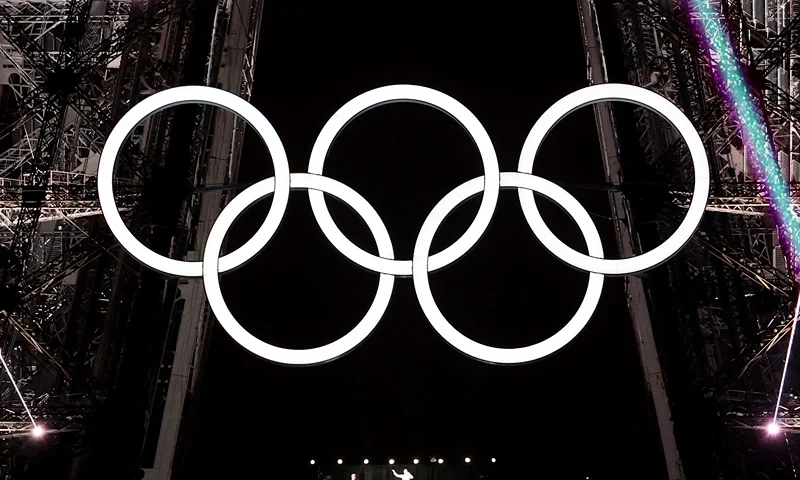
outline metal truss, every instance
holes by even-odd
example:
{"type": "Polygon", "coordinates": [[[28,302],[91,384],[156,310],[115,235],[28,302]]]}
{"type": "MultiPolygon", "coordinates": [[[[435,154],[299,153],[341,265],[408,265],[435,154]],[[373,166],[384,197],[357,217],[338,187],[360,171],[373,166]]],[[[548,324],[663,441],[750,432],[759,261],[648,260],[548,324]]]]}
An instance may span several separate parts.
{"type": "MultiPolygon", "coordinates": [[[[50,222],[70,222],[78,219],[100,215],[101,212],[96,190],[96,176],[81,173],[50,171],[39,217],[36,221],[40,224],[50,222]]],[[[19,199],[23,183],[17,179],[0,178],[0,244],[10,245],[22,209],[19,199]]],[[[142,188],[135,184],[117,183],[116,188],[120,210],[125,212],[135,205],[142,188]]],[[[39,235],[50,236],[63,236],[63,226],[59,226],[52,231],[38,231],[39,235]]],[[[78,237],[82,236],[81,232],[76,232],[78,237]]]]}
{"type": "MultiPolygon", "coordinates": [[[[145,2],[126,0],[0,0],[0,231],[0,352],[7,360],[36,419],[53,431],[81,431],[89,412],[113,382],[114,358],[119,357],[119,339],[113,339],[120,322],[118,306],[139,274],[138,267],[120,259],[116,243],[106,230],[97,201],[95,175],[101,149],[116,120],[145,95],[180,82],[182,63],[186,55],[186,32],[178,20],[193,6],[193,0],[152,0],[145,2]]],[[[172,114],[166,111],[151,117],[133,132],[127,149],[121,153],[115,190],[118,204],[132,231],[150,232],[146,212],[140,204],[143,183],[153,166],[162,163],[172,114]]],[[[27,427],[21,406],[7,378],[0,376],[0,437],[14,438],[27,427]]],[[[9,460],[0,452],[0,470],[9,460]]]]}
{"type": "MultiPolygon", "coordinates": [[[[667,302],[666,328],[678,328],[676,357],[680,357],[693,389],[714,403],[718,416],[731,428],[763,428],[774,412],[775,395],[786,350],[786,334],[790,331],[795,283],[789,276],[761,188],[748,169],[746,154],[721,97],[717,94],[708,59],[689,26],[689,21],[704,21],[687,17],[683,2],[664,0],[628,0],[617,2],[616,11],[629,82],[653,89],[671,99],[693,122],[704,141],[714,172],[707,216],[691,243],[665,269],[670,288],[682,298],[680,302],[667,302]]],[[[748,14],[739,1],[716,2],[729,24],[730,34],[763,97],[764,113],[787,180],[794,180],[792,161],[797,158],[800,106],[793,89],[789,65],[797,56],[800,22],[798,16],[775,16],[760,23],[752,18],[753,1],[748,14]]],[[[651,241],[657,243],[678,226],[691,199],[688,186],[694,179],[688,151],[674,129],[658,116],[645,109],[633,108],[632,116],[645,166],[634,167],[643,173],[646,182],[657,176],[661,189],[620,186],[633,199],[635,219],[651,241]]],[[[788,395],[778,419],[790,433],[800,433],[800,422],[796,422],[788,395]]],[[[800,185],[792,184],[793,203],[800,197],[800,185]]],[[[776,8],[785,2],[766,2],[776,8]]]]}
{"type": "MultiPolygon", "coordinates": [[[[707,205],[706,211],[736,215],[759,216],[766,216],[770,214],[768,203],[761,193],[763,189],[757,181],[750,182],[726,182],[723,188],[724,192],[723,196],[711,195],[707,205]]],[[[670,199],[673,204],[682,208],[688,208],[692,196],[690,191],[676,189],[669,192],[670,199]]],[[[790,202],[800,212],[800,183],[792,182],[790,186],[790,202]]]]}
{"type": "MultiPolygon", "coordinates": [[[[756,182],[742,179],[743,163],[737,163],[738,151],[733,143],[737,140],[727,127],[727,116],[721,100],[714,92],[704,75],[705,65],[698,65],[697,59],[703,58],[702,53],[692,46],[691,33],[675,18],[675,11],[664,11],[659,2],[635,2],[630,11],[645,22],[636,31],[629,31],[627,44],[640,56],[635,81],[646,85],[647,72],[657,68],[671,72],[666,77],[659,73],[659,90],[678,104],[695,122],[709,149],[714,168],[719,172],[708,208],[710,212],[737,213],[708,223],[717,223],[716,232],[706,232],[701,226],[700,240],[711,235],[728,263],[745,273],[759,272],[756,282],[759,289],[765,287],[771,290],[785,291],[793,286],[784,272],[783,263],[776,258],[772,226],[762,218],[767,210],[767,203],[760,194],[759,186],[756,182]],[[681,56],[670,55],[670,48],[684,52],[685,62],[679,64],[674,60],[681,56]],[[637,45],[632,45],[637,35],[646,39],[637,45]],[[709,122],[715,116],[718,120],[709,122]]],[[[642,136],[642,145],[649,158],[648,164],[667,169],[678,163],[677,174],[672,176],[672,184],[684,185],[693,178],[687,167],[688,154],[681,139],[674,138],[673,133],[651,114],[643,110],[636,112],[638,129],[645,132],[642,136]]],[[[671,189],[670,202],[677,207],[685,207],[690,199],[684,190],[671,189]]]]}
{"type": "MultiPolygon", "coordinates": [[[[772,421],[776,399],[775,395],[745,391],[729,390],[719,399],[720,403],[726,405],[724,416],[730,425],[734,427],[763,431],[764,424],[772,421]]],[[[783,394],[777,421],[787,434],[794,435],[800,434],[800,400],[795,394],[783,394]]]]}

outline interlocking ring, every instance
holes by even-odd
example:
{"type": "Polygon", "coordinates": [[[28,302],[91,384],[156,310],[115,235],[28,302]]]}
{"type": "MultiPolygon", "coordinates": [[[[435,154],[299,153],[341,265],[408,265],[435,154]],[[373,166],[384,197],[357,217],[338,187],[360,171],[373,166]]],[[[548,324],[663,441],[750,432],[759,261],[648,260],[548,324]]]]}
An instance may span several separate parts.
{"type": "Polygon", "coordinates": [[[101,156],[98,177],[98,191],[103,214],[122,247],[149,268],[171,275],[203,278],[210,305],[225,332],[246,349],[263,358],[280,364],[301,365],[319,364],[340,357],[356,347],[376,328],[388,305],[396,276],[411,276],[421,308],[434,329],[447,342],[466,355],[488,363],[515,364],[531,362],[558,351],[576,337],[588,323],[599,301],[604,275],[622,275],[644,271],[665,262],[688,242],[702,219],[710,188],[710,170],[701,138],[681,111],[660,95],[638,87],[618,84],[605,84],[580,89],[557,102],[535,123],[521,151],[518,172],[500,172],[493,144],[480,122],[465,106],[441,92],[420,86],[396,85],[379,88],[356,97],[336,112],[323,128],[311,152],[308,173],[290,173],[284,148],[272,125],[249,103],[230,93],[207,87],[179,87],[160,92],[137,104],[116,125],[101,156]],[[113,175],[117,154],[128,134],[147,116],[168,107],[190,102],[219,106],[242,116],[258,132],[272,154],[275,176],[248,187],[225,207],[209,233],[202,262],[185,262],[160,256],[136,240],[121,220],[113,196],[113,175]],[[623,101],[647,107],[661,114],[679,130],[688,146],[695,170],[694,194],[686,218],[671,237],[651,251],[628,259],[605,259],[599,234],[588,213],[575,198],[556,184],[532,174],[534,158],[544,138],[561,119],[578,108],[607,100],[623,101]],[[248,261],[268,243],[284,215],[290,189],[308,189],[313,213],[327,239],[349,260],[380,275],[376,296],[362,320],[345,336],[325,346],[308,349],[289,349],[273,346],[249,334],[232,315],[223,298],[218,275],[248,261]],[[500,188],[517,188],[525,217],[534,235],[560,260],[590,274],[586,294],[573,318],[557,333],[541,342],[522,348],[495,348],[476,342],[457,331],[439,311],[430,288],[428,274],[456,261],[477,243],[494,214],[500,188]],[[322,174],[327,151],[340,131],[360,114],[372,108],[392,102],[415,102],[438,108],[458,121],[472,137],[483,160],[484,174],[453,189],[433,209],[422,225],[411,260],[395,260],[391,239],[381,217],[363,197],[349,187],[322,174]],[[587,243],[588,255],[575,251],[563,243],[545,226],[534,200],[534,191],[551,199],[574,219],[587,243]],[[379,246],[377,256],[363,250],[347,239],[335,224],[325,204],[324,193],[337,197],[362,217],[379,246]],[[225,235],[237,217],[250,205],[268,195],[273,195],[272,208],[254,237],[237,250],[220,258],[225,235]],[[466,199],[482,193],[481,207],[469,228],[457,241],[437,254],[429,255],[433,237],[446,216],[466,199]]]}
{"type": "Polygon", "coordinates": [[[253,106],[238,96],[220,89],[198,86],[184,86],[166,90],[152,95],[131,108],[117,123],[106,141],[98,167],[98,195],[103,214],[110,229],[125,250],[145,265],[158,271],[175,276],[188,277],[202,277],[202,266],[200,262],[192,262],[170,259],[153,252],[136,239],[125,225],[116,207],[113,191],[113,177],[116,160],[122,146],[132,130],[148,116],[170,107],[186,104],[207,104],[223,108],[244,118],[264,141],[272,157],[275,174],[275,192],[270,211],[256,234],[240,248],[220,259],[219,270],[223,272],[236,268],[256,255],[269,241],[277,229],[285,213],[290,190],[288,160],[282,142],[270,122],[253,106]]]}

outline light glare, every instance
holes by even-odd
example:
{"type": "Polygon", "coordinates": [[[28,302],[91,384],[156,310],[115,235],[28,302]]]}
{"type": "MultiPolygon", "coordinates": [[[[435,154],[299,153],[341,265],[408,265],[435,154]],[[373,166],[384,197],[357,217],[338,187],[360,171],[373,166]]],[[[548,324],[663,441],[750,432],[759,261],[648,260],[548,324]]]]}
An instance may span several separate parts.
{"type": "Polygon", "coordinates": [[[415,458],[414,460],[413,458],[413,462],[415,465],[419,463],[419,460],[415,458]]]}
{"type": "Polygon", "coordinates": [[[33,429],[31,434],[35,437],[40,438],[44,435],[45,431],[43,427],[36,425],[33,429]]]}
{"type": "Polygon", "coordinates": [[[369,460],[368,459],[364,459],[363,462],[365,465],[369,464],[369,460]]]}
{"type": "Polygon", "coordinates": [[[445,463],[444,462],[443,459],[439,458],[441,459],[438,459],[438,463],[441,464],[445,463]]]}
{"type": "Polygon", "coordinates": [[[394,459],[389,459],[389,464],[392,465],[396,462],[395,461],[394,459]]]}
{"type": "Polygon", "coordinates": [[[315,463],[315,460],[311,459],[313,460],[310,460],[310,464],[313,465],[315,465],[316,461],[315,463]]]}
{"type": "Polygon", "coordinates": [[[341,465],[343,462],[343,460],[342,459],[338,459],[337,462],[337,464],[341,465]]]}
{"type": "Polygon", "coordinates": [[[471,461],[472,460],[468,457],[465,458],[465,463],[470,463],[471,461]]]}
{"type": "Polygon", "coordinates": [[[780,432],[780,428],[778,424],[774,422],[773,422],[768,425],[767,430],[768,434],[773,436],[779,434],[780,432]]]}

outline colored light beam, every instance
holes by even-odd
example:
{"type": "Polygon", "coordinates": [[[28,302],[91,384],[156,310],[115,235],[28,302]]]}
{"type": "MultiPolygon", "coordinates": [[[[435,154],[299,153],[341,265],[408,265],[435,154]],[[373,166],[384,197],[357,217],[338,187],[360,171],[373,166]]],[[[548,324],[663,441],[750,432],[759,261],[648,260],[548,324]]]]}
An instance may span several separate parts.
{"type": "Polygon", "coordinates": [[[800,249],[800,223],[790,201],[789,188],[782,174],[770,131],[757,96],[746,80],[745,68],[740,61],[726,28],[723,17],[710,0],[687,0],[693,20],[693,25],[711,62],[718,89],[744,141],[751,167],[755,172],[761,188],[761,193],[768,201],[773,219],[776,225],[780,244],[786,257],[791,276],[796,281],[800,272],[800,262],[797,254],[800,249]]]}
{"type": "MultiPolygon", "coordinates": [[[[800,246],[800,229],[797,216],[791,204],[788,186],[782,175],[770,131],[757,96],[746,80],[745,70],[727,32],[721,12],[717,11],[710,0],[686,0],[693,19],[693,25],[711,63],[717,86],[740,132],[764,197],[768,200],[773,219],[777,227],[779,241],[786,257],[790,273],[796,283],[800,271],[797,252],[800,246]]],[[[792,326],[772,422],[768,427],[768,433],[775,435],[780,432],[777,421],[790,358],[800,313],[800,298],[798,298],[792,319],[792,326]]]]}

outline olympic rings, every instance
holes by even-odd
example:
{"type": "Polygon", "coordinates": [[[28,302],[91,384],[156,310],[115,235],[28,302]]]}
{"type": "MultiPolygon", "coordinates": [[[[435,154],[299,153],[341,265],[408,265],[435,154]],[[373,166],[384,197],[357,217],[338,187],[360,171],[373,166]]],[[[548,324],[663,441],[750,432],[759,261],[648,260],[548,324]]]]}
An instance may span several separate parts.
{"type": "MultiPolygon", "coordinates": [[[[462,256],[476,244],[489,225],[498,201],[500,176],[498,161],[492,142],[479,120],[464,106],[452,98],[442,93],[428,88],[411,85],[395,85],[375,89],[360,95],[341,107],[324,126],[312,150],[308,169],[309,173],[322,175],[326,155],[337,135],[348,123],[367,111],[377,106],[397,102],[410,102],[428,105],[443,111],[461,124],[476,144],[483,161],[485,186],[479,211],[472,223],[457,241],[441,252],[432,256],[427,265],[433,271],[447,266],[462,256]]],[[[309,189],[309,197],[313,213],[324,234],[340,252],[353,252],[347,257],[368,270],[400,276],[412,276],[412,262],[381,259],[359,248],[343,235],[334,222],[326,205],[323,192],[309,189]]]]}
{"type": "MultiPolygon", "coordinates": [[[[330,361],[343,355],[357,346],[374,330],[387,308],[394,285],[394,276],[381,273],[376,295],[371,306],[359,324],[342,338],[322,347],[302,350],[287,349],[273,346],[253,336],[238,323],[228,308],[222,294],[217,270],[213,267],[217,262],[227,232],[237,217],[254,202],[272,193],[275,181],[271,178],[259,182],[247,188],[233,199],[222,212],[212,227],[206,243],[203,260],[203,278],[209,303],[219,322],[231,337],[246,349],[255,355],[281,363],[297,365],[306,365],[330,361]]],[[[331,194],[350,207],[364,219],[376,242],[381,258],[393,259],[394,255],[390,237],[386,228],[378,214],[366,200],[349,187],[333,179],[317,175],[294,173],[290,175],[292,188],[312,189],[331,194]]]]}
{"type": "Polygon", "coordinates": [[[521,152],[518,172],[500,172],[493,144],[477,118],[459,102],[435,90],[411,85],[396,85],[379,88],[358,96],[338,110],[322,129],[310,156],[308,173],[290,173],[284,148],[272,125],[249,103],[230,93],[207,87],[179,87],[160,92],[137,104],[115,126],[102,153],[98,174],[98,191],[103,214],[122,247],[149,268],[171,275],[203,278],[210,305],[221,325],[234,340],[251,352],[273,362],[292,365],[319,364],[340,357],[361,344],[376,327],[388,306],[396,276],[411,276],[422,311],[439,335],[462,353],[485,362],[501,364],[527,363],[554,353],[575,338],[591,319],[601,294],[604,275],[621,275],[644,271],[665,262],[686,244],[702,219],[710,188],[709,163],[699,136],[683,113],[663,97],[643,88],[618,84],[605,84],[582,89],[558,101],[535,123],[521,152]],[[601,239],[588,213],[575,198],[555,184],[532,174],[534,158],[544,138],[557,122],[577,108],[606,100],[621,100],[652,109],[672,123],[685,138],[695,167],[694,195],[685,220],[668,240],[652,251],[630,258],[618,260],[604,259],[601,239]],[[126,137],[146,116],[171,106],[189,103],[213,104],[242,116],[258,132],[272,154],[275,176],[252,185],[234,198],[221,213],[209,233],[202,262],[185,262],[160,256],[136,240],[124,224],[114,202],[112,187],[115,160],[126,137]],[[586,295],[574,316],[560,331],[544,341],[526,347],[510,349],[490,347],[461,335],[440,313],[430,289],[428,274],[459,259],[476,244],[491,220],[501,188],[517,188],[523,212],[532,231],[548,250],[567,264],[590,274],[586,295]],[[218,274],[236,268],[256,255],[273,237],[283,217],[291,189],[308,189],[313,213],[328,241],[349,260],[380,275],[376,297],[364,317],[350,332],[328,345],[302,350],[279,348],[254,337],[237,322],[224,302],[218,274]],[[411,260],[395,260],[390,236],[380,216],[366,200],[348,186],[322,175],[325,157],[336,136],[350,121],[369,109],[392,102],[415,102],[438,108],[458,121],[472,137],[483,160],[484,175],[466,182],[449,192],[431,211],[420,230],[411,260]],[[564,209],[577,224],[589,247],[587,256],[562,243],[545,225],[534,201],[533,192],[544,195],[564,209]],[[379,246],[377,256],[356,247],[336,226],[326,206],[324,192],[337,197],[362,217],[379,246]],[[446,216],[464,200],[482,192],[481,208],[469,228],[456,242],[435,255],[429,256],[433,237],[446,216]],[[220,258],[220,253],[226,234],[235,219],[250,205],[266,195],[273,195],[272,208],[254,237],[237,250],[220,258]]]}
{"type": "Polygon", "coordinates": [[[199,277],[203,276],[201,263],[175,260],[156,254],[136,239],[126,227],[116,207],[113,191],[113,175],[117,157],[121,148],[131,131],[148,116],[170,107],[191,103],[208,104],[223,108],[244,118],[265,142],[272,157],[275,174],[275,193],[270,211],[259,229],[253,237],[237,250],[221,258],[219,267],[221,272],[236,268],[256,255],[267,243],[277,229],[285,213],[290,192],[288,159],[279,136],[267,119],[253,106],[238,96],[220,89],[198,86],[183,86],[159,92],[138,103],[127,112],[115,126],[108,138],[101,154],[98,170],[98,195],[102,211],[109,228],[126,251],[145,265],[167,274],[184,277],[199,277]]]}
{"type": "Polygon", "coordinates": [[[602,84],[579,90],[558,101],[545,112],[535,124],[525,142],[520,156],[518,172],[532,173],[534,160],[541,144],[547,134],[560,120],[578,108],[603,101],[623,101],[652,109],[666,118],[681,134],[688,147],[693,163],[695,175],[693,196],[684,221],[666,241],[651,251],[629,258],[612,260],[585,255],[570,248],[554,235],[545,224],[536,207],[532,190],[518,190],[520,201],[525,217],[537,237],[553,255],[579,270],[610,275],[624,275],[648,270],[665,262],[680,250],[691,238],[702,220],[710,192],[710,169],[702,140],[689,119],[674,105],[665,98],[649,90],[618,84],[602,84]]]}
{"type": "MultiPolygon", "coordinates": [[[[573,318],[559,331],[547,339],[530,346],[518,348],[498,348],[485,345],[468,338],[456,330],[443,316],[436,305],[428,280],[428,269],[423,268],[428,259],[429,251],[434,235],[446,217],[459,205],[482,190],[482,178],[478,177],[463,184],[449,192],[434,208],[424,222],[416,242],[413,255],[413,281],[418,300],[428,320],[443,339],[462,352],[477,359],[496,364],[517,364],[530,362],[554,353],[575,338],[589,321],[599,301],[603,283],[603,275],[590,273],[586,294],[573,318]]],[[[589,254],[596,256],[603,256],[602,243],[598,232],[588,213],[572,195],[550,181],[529,174],[513,172],[502,172],[500,180],[501,187],[513,187],[543,194],[569,214],[577,224],[587,243],[589,254]]]]}

